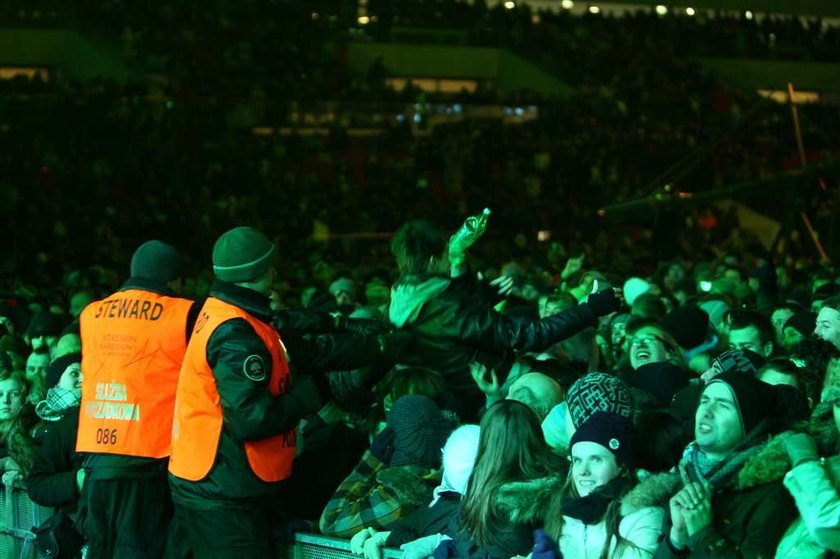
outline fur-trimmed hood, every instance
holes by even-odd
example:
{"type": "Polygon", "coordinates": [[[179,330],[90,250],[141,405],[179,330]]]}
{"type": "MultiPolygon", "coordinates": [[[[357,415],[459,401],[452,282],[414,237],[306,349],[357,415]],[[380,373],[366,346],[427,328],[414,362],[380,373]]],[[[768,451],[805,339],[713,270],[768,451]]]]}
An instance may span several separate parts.
{"type": "MultiPolygon", "coordinates": [[[[781,481],[791,467],[790,461],[782,445],[782,436],[778,436],[763,444],[762,448],[747,460],[737,473],[731,486],[736,491],[744,491],[770,482],[781,481]]],[[[683,486],[678,471],[669,472],[653,474],[645,478],[622,499],[622,514],[626,515],[646,506],[655,506],[668,507],[669,500],[683,486]]]]}
{"type": "MultiPolygon", "coordinates": [[[[786,432],[776,436],[769,440],[759,452],[748,460],[738,475],[737,484],[738,488],[746,488],[765,483],[782,479],[787,472],[792,468],[792,464],[784,446],[784,440],[791,434],[786,432]]],[[[836,454],[838,439],[837,429],[833,416],[832,403],[823,402],[816,407],[809,420],[798,424],[794,427],[794,431],[807,433],[815,439],[819,453],[824,456],[836,454]]]]}
{"type": "Polygon", "coordinates": [[[679,475],[673,472],[653,474],[643,479],[621,499],[621,516],[627,516],[646,507],[660,507],[667,508],[670,498],[679,490],[681,483],[679,475]]]}
{"type": "Polygon", "coordinates": [[[542,521],[549,504],[554,495],[560,492],[565,481],[564,477],[555,475],[526,481],[510,482],[500,486],[496,495],[496,511],[500,514],[505,515],[512,523],[523,524],[538,521],[542,521]]]}

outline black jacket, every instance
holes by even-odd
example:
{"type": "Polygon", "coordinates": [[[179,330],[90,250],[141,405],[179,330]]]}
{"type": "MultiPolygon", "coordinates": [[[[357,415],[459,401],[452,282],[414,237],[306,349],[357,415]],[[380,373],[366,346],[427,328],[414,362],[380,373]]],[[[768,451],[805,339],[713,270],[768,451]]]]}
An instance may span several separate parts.
{"type": "Polygon", "coordinates": [[[448,491],[440,494],[438,501],[431,507],[422,506],[393,526],[386,541],[386,546],[390,548],[398,548],[402,545],[423,537],[446,532],[451,521],[457,514],[460,505],[461,495],[453,491],[448,491]]]}
{"type": "Polygon", "coordinates": [[[563,476],[549,476],[532,480],[506,483],[499,488],[493,498],[494,506],[488,521],[492,532],[492,540],[483,546],[473,541],[460,525],[459,519],[455,517],[451,523],[447,535],[453,538],[453,542],[439,551],[449,548],[444,553],[435,552],[435,556],[455,557],[461,559],[509,559],[518,555],[525,556],[533,549],[533,531],[542,526],[546,509],[552,496],[562,488],[564,481],[563,476]]]}
{"type": "MultiPolygon", "coordinates": [[[[745,462],[729,482],[714,490],[711,501],[712,525],[690,537],[688,544],[689,548],[682,551],[674,550],[669,544],[670,518],[663,531],[663,538],[655,557],[659,559],[672,559],[676,557],[709,558],[734,558],[773,557],[777,546],[783,535],[797,514],[796,504],[783,486],[782,480],[790,466],[786,456],[779,460],[764,452],[771,449],[777,456],[780,445],[772,449],[768,443],[764,448],[745,462]]],[[[683,487],[679,475],[676,471],[648,476],[624,497],[623,504],[644,500],[651,501],[651,494],[668,513],[669,499],[683,487]]]]}
{"type": "Polygon", "coordinates": [[[483,397],[468,371],[468,366],[479,350],[492,353],[504,350],[539,351],[588,327],[593,326],[598,315],[590,304],[585,303],[562,313],[541,319],[508,316],[495,311],[492,305],[476,294],[474,281],[465,275],[455,279],[438,276],[423,278],[403,278],[392,287],[389,319],[396,327],[410,330],[416,339],[405,359],[406,363],[426,366],[442,373],[447,386],[460,406],[457,411],[464,420],[474,418],[483,404],[483,397]]]}
{"type": "MultiPolygon", "coordinates": [[[[223,424],[214,464],[208,476],[197,482],[192,482],[169,475],[173,501],[189,508],[202,509],[226,508],[233,505],[245,505],[249,502],[273,495],[280,490],[282,483],[265,483],[252,472],[245,453],[244,443],[274,436],[295,428],[300,419],[316,412],[323,403],[322,393],[327,394],[326,379],[313,375],[295,377],[290,389],[279,397],[272,396],[268,388],[270,375],[257,382],[243,374],[243,364],[250,357],[256,355],[260,357],[267,371],[271,370],[273,359],[261,339],[247,321],[236,318],[221,323],[208,339],[206,360],[212,369],[222,408],[223,424]]],[[[268,298],[255,291],[217,280],[211,288],[210,295],[242,309],[263,322],[271,323],[272,314],[268,298]]]]}
{"type": "Polygon", "coordinates": [[[43,438],[31,470],[26,481],[28,493],[32,501],[42,506],[59,508],[71,514],[76,510],[79,498],[79,494],[76,483],[76,474],[82,464],[82,456],[75,451],[75,446],[79,420],[79,407],[74,407],[67,410],[59,420],[54,422],[43,422],[43,438]]]}
{"type": "MultiPolygon", "coordinates": [[[[165,476],[169,458],[158,459],[120,455],[104,454],[85,454],[84,465],[89,479],[94,480],[117,479],[141,479],[156,478],[165,476]]],[[[122,285],[119,291],[137,289],[151,292],[170,297],[180,297],[163,283],[143,278],[132,277],[126,283],[122,285]]],[[[193,329],[200,307],[197,303],[193,303],[184,326],[184,337],[188,341],[193,329]]],[[[86,351],[83,346],[82,351],[86,351]]]]}

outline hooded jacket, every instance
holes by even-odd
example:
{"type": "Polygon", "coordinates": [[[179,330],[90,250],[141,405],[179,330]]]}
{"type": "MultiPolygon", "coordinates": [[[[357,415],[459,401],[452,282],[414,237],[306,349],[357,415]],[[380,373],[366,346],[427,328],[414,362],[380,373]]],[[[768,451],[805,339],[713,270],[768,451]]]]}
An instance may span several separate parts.
{"type": "Polygon", "coordinates": [[[646,499],[627,500],[622,501],[619,533],[628,543],[617,550],[615,537],[607,543],[606,521],[602,520],[595,524],[588,525],[577,519],[566,516],[563,517],[563,526],[558,543],[558,547],[563,557],[586,559],[599,559],[604,548],[609,545],[609,559],[647,559],[652,558],[657,549],[664,524],[665,510],[656,503],[661,500],[648,495],[646,499]]]}
{"type": "MultiPolygon", "coordinates": [[[[661,533],[665,514],[661,507],[645,507],[622,517],[619,526],[619,534],[629,543],[616,554],[616,542],[613,537],[609,543],[610,549],[609,559],[640,559],[651,558],[656,551],[661,533]]],[[[564,526],[558,545],[563,557],[573,557],[583,559],[599,559],[604,548],[607,544],[606,522],[602,521],[589,526],[574,518],[564,517],[564,526]]]]}
{"type": "Polygon", "coordinates": [[[496,312],[489,303],[476,295],[468,275],[453,279],[437,276],[425,278],[403,278],[392,287],[389,319],[396,327],[410,330],[416,338],[405,359],[408,364],[427,366],[441,372],[459,407],[458,411],[462,419],[473,419],[483,403],[483,396],[468,372],[468,366],[478,351],[495,352],[506,350],[535,351],[544,349],[592,325],[597,317],[590,305],[585,303],[565,312],[542,319],[509,316],[496,312]]]}
{"type": "MultiPolygon", "coordinates": [[[[460,528],[457,516],[450,524],[449,534],[454,540],[448,547],[448,556],[463,559],[507,559],[519,555],[525,556],[530,552],[533,544],[533,532],[542,525],[551,497],[563,487],[564,479],[560,476],[550,476],[531,480],[506,483],[499,488],[495,496],[493,541],[483,547],[475,542],[460,528]]],[[[435,558],[440,555],[436,549],[435,558]]]]}
{"type": "MultiPolygon", "coordinates": [[[[792,523],[782,538],[776,553],[776,558],[818,558],[828,556],[828,552],[840,553],[840,456],[835,455],[829,458],[803,463],[788,471],[783,483],[794,499],[799,515],[792,523]]],[[[827,453],[837,450],[838,434],[832,411],[833,406],[829,404],[817,407],[806,430],[815,438],[818,447],[827,453]]],[[[768,445],[768,452],[762,454],[761,459],[767,462],[781,462],[789,464],[789,458],[781,445],[782,435],[768,445]]]]}
{"type": "Polygon", "coordinates": [[[803,463],[791,470],[784,480],[784,484],[795,500],[800,516],[796,518],[782,538],[776,553],[776,558],[799,558],[808,559],[826,557],[829,551],[840,553],[840,455],[826,460],[803,463]]]}
{"type": "Polygon", "coordinates": [[[42,443],[39,448],[32,468],[27,479],[27,490],[31,500],[43,506],[61,508],[64,512],[71,513],[76,511],[80,495],[76,481],[77,471],[82,467],[83,457],[75,449],[79,418],[79,407],[75,406],[65,411],[64,415],[58,421],[48,422],[45,426],[42,443]]]}
{"type": "MultiPolygon", "coordinates": [[[[760,450],[750,457],[726,485],[715,490],[712,497],[712,525],[691,537],[688,543],[688,549],[681,553],[674,552],[668,543],[669,521],[655,557],[659,559],[678,557],[707,558],[735,558],[772,557],[782,535],[796,513],[794,504],[781,482],[786,470],[785,465],[762,461],[760,450]]],[[[682,486],[679,474],[675,472],[652,475],[641,483],[625,497],[630,500],[641,498],[650,493],[667,496],[660,505],[667,509],[669,500],[682,486]]]]}

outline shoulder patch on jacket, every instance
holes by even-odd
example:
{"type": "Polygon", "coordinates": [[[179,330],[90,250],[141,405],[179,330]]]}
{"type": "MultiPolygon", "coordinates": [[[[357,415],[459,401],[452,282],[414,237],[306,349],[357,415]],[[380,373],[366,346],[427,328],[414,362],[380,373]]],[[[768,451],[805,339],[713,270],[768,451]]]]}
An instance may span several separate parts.
{"type": "Polygon", "coordinates": [[[247,378],[255,382],[260,382],[266,379],[266,371],[264,362],[262,357],[256,354],[252,354],[245,359],[243,363],[243,372],[247,378]]]}

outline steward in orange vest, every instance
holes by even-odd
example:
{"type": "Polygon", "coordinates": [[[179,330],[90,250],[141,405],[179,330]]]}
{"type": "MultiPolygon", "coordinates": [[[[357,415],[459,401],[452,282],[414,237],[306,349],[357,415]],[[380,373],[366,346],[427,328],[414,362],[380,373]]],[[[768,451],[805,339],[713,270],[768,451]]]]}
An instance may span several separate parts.
{"type": "Polygon", "coordinates": [[[89,557],[162,557],[173,512],[166,473],[171,444],[171,428],[178,377],[198,307],[195,302],[177,296],[172,287],[180,287],[181,261],[177,249],[159,241],[149,241],[138,248],[131,261],[131,278],[115,293],[86,307],[80,317],[80,331],[83,350],[82,371],[88,371],[83,381],[76,450],[84,454],[84,491],[88,510],[83,530],[88,541],[89,557]]]}
{"type": "Polygon", "coordinates": [[[214,246],[213,261],[216,280],[199,315],[187,350],[178,385],[173,427],[170,483],[178,527],[186,536],[185,552],[197,557],[268,557],[272,554],[271,526],[281,520],[272,511],[279,503],[278,495],[290,473],[296,445],[295,428],[301,419],[317,412],[329,395],[328,380],[322,376],[290,377],[285,351],[276,329],[271,324],[270,292],[274,278],[275,245],[263,234],[247,227],[240,227],[223,234],[214,246]]]}

